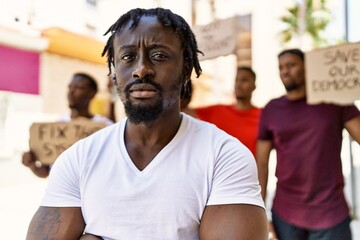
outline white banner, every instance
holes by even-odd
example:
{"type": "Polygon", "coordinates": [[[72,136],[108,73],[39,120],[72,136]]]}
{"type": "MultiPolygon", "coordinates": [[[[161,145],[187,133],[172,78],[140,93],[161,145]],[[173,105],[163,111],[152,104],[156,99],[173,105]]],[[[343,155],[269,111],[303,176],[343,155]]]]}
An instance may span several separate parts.
{"type": "Polygon", "coordinates": [[[307,100],[309,104],[314,104],[322,102],[326,102],[345,105],[353,103],[356,100],[360,99],[360,43],[350,43],[327,48],[314,50],[306,53],[305,59],[306,75],[307,100]]]}
{"type": "Polygon", "coordinates": [[[223,56],[235,53],[237,41],[237,17],[234,17],[222,20],[218,20],[209,24],[205,25],[199,25],[194,27],[193,31],[196,37],[199,49],[201,51],[205,54],[203,55],[199,54],[199,59],[200,61],[213,58],[220,56],[223,56]]]}

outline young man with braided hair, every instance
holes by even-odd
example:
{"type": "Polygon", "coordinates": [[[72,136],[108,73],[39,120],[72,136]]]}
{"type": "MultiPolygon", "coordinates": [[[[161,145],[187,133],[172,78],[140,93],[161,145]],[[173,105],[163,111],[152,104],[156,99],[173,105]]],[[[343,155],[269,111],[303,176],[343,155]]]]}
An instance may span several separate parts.
{"type": "Polygon", "coordinates": [[[237,140],[214,126],[180,113],[180,97],[182,88],[190,78],[193,68],[198,76],[201,70],[197,56],[199,52],[194,35],[184,19],[168,10],[159,9],[134,9],[122,16],[108,31],[111,35],[102,54],[107,54],[110,71],[114,78],[120,98],[125,106],[127,118],[80,141],[64,152],[55,163],[50,175],[45,197],[30,224],[27,239],[188,239],[267,239],[267,222],[257,176],[256,163],[249,150],[237,140]]]}

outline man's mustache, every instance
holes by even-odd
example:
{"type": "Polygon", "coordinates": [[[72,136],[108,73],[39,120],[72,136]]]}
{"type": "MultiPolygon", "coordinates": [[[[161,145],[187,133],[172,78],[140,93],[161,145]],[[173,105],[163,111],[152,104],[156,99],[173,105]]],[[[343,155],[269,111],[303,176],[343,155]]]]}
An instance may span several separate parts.
{"type": "Polygon", "coordinates": [[[156,83],[149,79],[145,78],[141,79],[137,79],[134,81],[126,85],[125,89],[123,90],[127,93],[129,93],[130,89],[133,85],[140,84],[148,84],[152,85],[155,88],[160,92],[162,91],[162,87],[157,83],[156,83]]]}

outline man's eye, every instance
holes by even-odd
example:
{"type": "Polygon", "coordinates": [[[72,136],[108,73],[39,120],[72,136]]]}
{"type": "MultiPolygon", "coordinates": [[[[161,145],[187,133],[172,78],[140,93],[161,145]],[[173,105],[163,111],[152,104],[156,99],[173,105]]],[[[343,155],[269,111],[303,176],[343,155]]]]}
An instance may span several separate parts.
{"type": "Polygon", "coordinates": [[[124,60],[130,60],[134,59],[134,55],[132,54],[126,54],[122,55],[121,59],[124,60]]]}
{"type": "Polygon", "coordinates": [[[165,54],[161,53],[155,53],[151,55],[151,58],[158,60],[163,60],[167,58],[167,56],[165,54]]]}

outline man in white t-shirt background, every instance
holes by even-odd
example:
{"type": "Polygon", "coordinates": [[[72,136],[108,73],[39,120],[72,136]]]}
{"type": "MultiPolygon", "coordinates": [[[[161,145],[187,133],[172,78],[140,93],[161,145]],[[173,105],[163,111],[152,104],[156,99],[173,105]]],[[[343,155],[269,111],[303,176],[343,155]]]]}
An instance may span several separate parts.
{"type": "MultiPolygon", "coordinates": [[[[97,82],[93,77],[85,73],[75,73],[72,78],[68,86],[67,98],[68,102],[68,106],[70,110],[70,113],[59,118],[56,122],[69,122],[76,119],[83,118],[88,119],[95,122],[103,122],[106,126],[113,124],[113,121],[107,118],[100,115],[90,113],[90,105],[91,101],[95,96],[98,90],[97,82]]],[[[50,170],[50,165],[45,165],[40,163],[37,159],[35,155],[32,151],[28,151],[23,154],[22,159],[22,163],[32,171],[36,176],[44,178],[48,177],[50,170]]]]}

